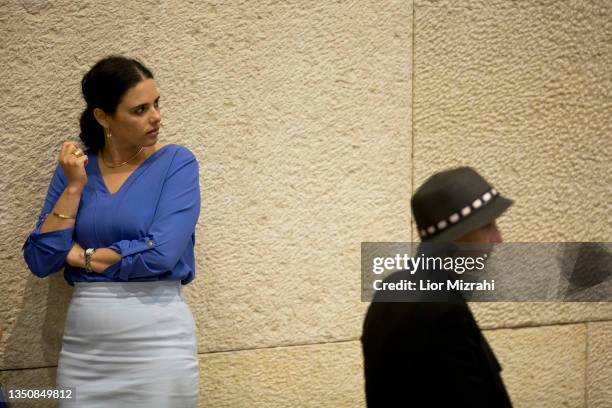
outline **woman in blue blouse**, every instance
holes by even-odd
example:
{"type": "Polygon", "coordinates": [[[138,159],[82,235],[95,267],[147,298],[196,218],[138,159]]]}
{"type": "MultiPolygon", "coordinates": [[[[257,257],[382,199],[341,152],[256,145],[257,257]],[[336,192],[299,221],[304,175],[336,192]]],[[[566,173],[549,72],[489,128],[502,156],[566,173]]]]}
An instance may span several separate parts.
{"type": "Polygon", "coordinates": [[[194,155],[184,147],[172,144],[162,146],[158,141],[160,125],[159,93],[151,72],[138,61],[122,57],[108,57],[98,62],[82,79],[82,90],[87,106],[80,119],[81,140],[87,148],[84,152],[73,142],[64,142],[38,222],[24,245],[24,257],[31,271],[39,277],[45,277],[63,268],[66,281],[75,287],[68,312],[58,367],[57,386],[75,389],[76,400],[64,400],[61,406],[86,408],[115,406],[128,407],[196,407],[198,395],[198,369],[194,319],[182,296],[182,286],[193,280],[195,271],[194,258],[195,229],[200,207],[198,164],[194,155]]]}

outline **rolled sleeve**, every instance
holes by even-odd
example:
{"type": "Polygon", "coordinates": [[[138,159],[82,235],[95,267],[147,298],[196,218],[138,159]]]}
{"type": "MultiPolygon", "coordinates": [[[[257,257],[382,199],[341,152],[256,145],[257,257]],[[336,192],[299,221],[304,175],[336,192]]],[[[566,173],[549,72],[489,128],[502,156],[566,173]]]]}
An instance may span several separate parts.
{"type": "Polygon", "coordinates": [[[67,255],[74,243],[74,227],[41,233],[40,229],[46,218],[53,208],[64,190],[66,185],[66,181],[60,166],[58,165],[53,176],[45,199],[45,203],[37,221],[34,229],[27,238],[22,248],[24,256],[24,260],[33,274],[42,278],[58,271],[65,266],[65,260],[67,255]]]}
{"type": "Polygon", "coordinates": [[[199,217],[200,205],[199,174],[197,160],[189,150],[184,149],[178,151],[174,158],[164,182],[159,203],[152,225],[144,237],[134,240],[124,240],[114,243],[108,247],[121,254],[121,260],[108,268],[104,273],[120,281],[138,280],[150,278],[172,271],[179,262],[189,245],[193,246],[195,238],[195,226],[199,217]]]}
{"type": "Polygon", "coordinates": [[[142,240],[127,240],[119,241],[109,247],[122,255],[122,257],[126,257],[146,251],[150,249],[154,246],[154,242],[150,238],[146,238],[142,240]]]}

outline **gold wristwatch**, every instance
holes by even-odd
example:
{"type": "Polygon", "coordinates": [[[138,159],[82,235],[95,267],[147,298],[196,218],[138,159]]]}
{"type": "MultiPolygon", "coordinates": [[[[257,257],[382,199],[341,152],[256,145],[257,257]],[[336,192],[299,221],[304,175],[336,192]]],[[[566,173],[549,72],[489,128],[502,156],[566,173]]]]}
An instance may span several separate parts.
{"type": "Polygon", "coordinates": [[[86,272],[92,272],[91,265],[91,260],[93,255],[95,251],[95,248],[89,248],[85,250],[85,268],[86,272]]]}

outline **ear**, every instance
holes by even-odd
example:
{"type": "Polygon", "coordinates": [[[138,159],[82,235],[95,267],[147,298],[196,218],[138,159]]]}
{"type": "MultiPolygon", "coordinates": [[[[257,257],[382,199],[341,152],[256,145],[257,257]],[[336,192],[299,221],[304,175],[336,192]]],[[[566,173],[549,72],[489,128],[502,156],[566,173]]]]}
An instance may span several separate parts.
{"type": "Polygon", "coordinates": [[[110,125],[109,120],[109,115],[105,113],[102,109],[98,108],[96,108],[92,111],[94,116],[97,121],[103,128],[108,129],[110,125]]]}

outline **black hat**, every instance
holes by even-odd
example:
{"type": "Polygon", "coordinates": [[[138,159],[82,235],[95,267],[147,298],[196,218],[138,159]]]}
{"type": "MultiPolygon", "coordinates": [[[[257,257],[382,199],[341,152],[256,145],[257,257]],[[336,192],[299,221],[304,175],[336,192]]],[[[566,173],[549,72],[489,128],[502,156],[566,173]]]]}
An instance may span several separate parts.
{"type": "Polygon", "coordinates": [[[466,234],[491,222],[501,215],[514,202],[504,197],[473,169],[469,167],[460,167],[434,174],[421,185],[414,194],[411,201],[412,212],[417,225],[419,235],[423,242],[455,241],[466,234]]]}

